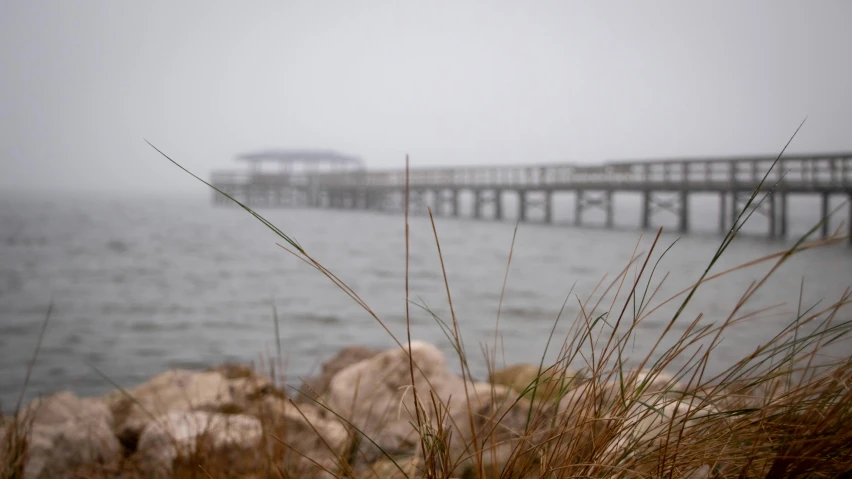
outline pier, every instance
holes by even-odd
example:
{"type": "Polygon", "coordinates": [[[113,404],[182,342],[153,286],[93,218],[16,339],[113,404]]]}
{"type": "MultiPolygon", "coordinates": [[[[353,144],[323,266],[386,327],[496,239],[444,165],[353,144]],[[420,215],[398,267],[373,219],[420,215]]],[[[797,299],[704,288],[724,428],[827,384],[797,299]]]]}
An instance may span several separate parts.
{"type": "MultiPolygon", "coordinates": [[[[767,196],[753,211],[768,218],[768,238],[785,238],[788,232],[788,203],[790,195],[819,195],[821,207],[814,215],[814,224],[828,215],[830,198],[838,194],[852,203],[852,152],[783,156],[771,170],[775,156],[745,156],[722,158],[696,158],[611,161],[600,164],[540,164],[411,168],[408,179],[410,211],[415,214],[425,212],[428,206],[438,216],[462,217],[460,196],[472,196],[472,211],[465,216],[477,219],[504,220],[504,197],[514,194],[518,201],[518,219],[523,222],[553,223],[553,198],[556,193],[575,195],[573,225],[583,226],[584,211],[595,208],[604,210],[606,227],[614,226],[615,193],[638,193],[642,199],[640,225],[644,230],[652,227],[656,214],[673,214],[677,219],[677,229],[686,234],[690,229],[689,195],[710,193],[717,196],[720,206],[717,229],[723,234],[729,230],[754,190],[760,187],[760,197],[767,196]]],[[[210,183],[250,207],[297,207],[395,211],[401,210],[406,186],[406,172],[402,169],[368,170],[360,158],[331,151],[309,150],[274,150],[241,155],[235,158],[249,166],[243,170],[213,171],[210,183]]],[[[214,204],[227,204],[230,200],[214,192],[214,204]]],[[[823,238],[830,234],[827,221],[820,230],[823,238]]],[[[850,205],[846,225],[852,225],[852,209],[850,205]]]]}

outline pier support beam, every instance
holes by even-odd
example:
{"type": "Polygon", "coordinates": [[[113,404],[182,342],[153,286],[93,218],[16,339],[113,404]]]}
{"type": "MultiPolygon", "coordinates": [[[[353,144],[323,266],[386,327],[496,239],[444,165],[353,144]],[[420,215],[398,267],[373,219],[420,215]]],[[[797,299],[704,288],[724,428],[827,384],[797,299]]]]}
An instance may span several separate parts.
{"type": "Polygon", "coordinates": [[[829,208],[829,195],[827,192],[823,192],[821,196],[820,221],[823,221],[821,228],[821,233],[823,240],[829,236],[829,222],[827,219],[829,208]]]}
{"type": "Polygon", "coordinates": [[[432,190],[428,196],[432,198],[432,202],[428,204],[432,205],[432,214],[435,216],[444,216],[444,192],[440,190],[432,190]]]}
{"type": "Polygon", "coordinates": [[[679,192],[679,225],[678,225],[680,233],[687,233],[689,229],[689,215],[688,190],[684,189],[679,192]]]}
{"type": "Polygon", "coordinates": [[[519,191],[518,196],[519,194],[519,222],[527,222],[527,191],[519,191]]]}
{"type": "Polygon", "coordinates": [[[647,190],[643,192],[643,206],[641,222],[642,229],[645,230],[649,229],[650,225],[650,218],[652,205],[652,201],[651,192],[647,190]]]}
{"type": "Polygon", "coordinates": [[[768,234],[770,239],[776,238],[777,232],[777,226],[776,222],[777,218],[776,211],[776,198],[774,192],[770,191],[767,198],[769,211],[767,217],[768,215],[768,234]]]}
{"type": "Polygon", "coordinates": [[[731,222],[731,228],[733,228],[737,225],[737,221],[739,213],[738,204],[739,206],[739,196],[740,196],[736,190],[731,192],[732,199],[731,204],[730,214],[731,222]]]}
{"type": "Polygon", "coordinates": [[[719,234],[724,236],[727,232],[727,224],[726,220],[727,212],[727,195],[724,191],[720,193],[719,225],[719,234]]]}
{"type": "MultiPolygon", "coordinates": [[[[432,214],[437,217],[443,216],[445,208],[444,207],[444,194],[443,190],[435,189],[436,190],[427,191],[427,196],[431,198],[431,202],[428,204],[431,206],[432,214]]],[[[427,213],[428,215],[428,208],[427,213]]]]}
{"type": "Polygon", "coordinates": [[[574,226],[582,226],[582,215],[584,207],[585,196],[585,192],[582,190],[577,190],[575,198],[575,205],[574,226]]]}
{"type": "Polygon", "coordinates": [[[552,214],[553,192],[549,190],[544,193],[545,194],[544,203],[544,223],[552,223],[552,214]]]}
{"type": "Polygon", "coordinates": [[[474,190],[474,196],[473,209],[474,207],[473,215],[475,219],[481,219],[481,203],[482,205],[481,190],[474,190]]]}
{"type": "Polygon", "coordinates": [[[605,194],[604,200],[606,213],[606,228],[613,229],[614,221],[613,194],[613,190],[608,190],[605,194]]]}
{"type": "Polygon", "coordinates": [[[849,244],[852,245],[852,192],[848,196],[848,201],[847,205],[848,209],[848,214],[849,218],[847,223],[848,239],[849,244]]]}
{"type": "Polygon", "coordinates": [[[460,210],[459,190],[456,189],[451,190],[452,211],[451,213],[453,217],[458,217],[460,210]]]}
{"type": "Polygon", "coordinates": [[[494,194],[493,201],[494,203],[495,219],[499,221],[503,219],[502,198],[502,190],[495,190],[493,194],[494,194]]]}
{"type": "Polygon", "coordinates": [[[787,238],[788,222],[788,193],[783,191],[780,195],[780,214],[779,221],[780,225],[779,232],[779,236],[783,239],[787,238]]]}

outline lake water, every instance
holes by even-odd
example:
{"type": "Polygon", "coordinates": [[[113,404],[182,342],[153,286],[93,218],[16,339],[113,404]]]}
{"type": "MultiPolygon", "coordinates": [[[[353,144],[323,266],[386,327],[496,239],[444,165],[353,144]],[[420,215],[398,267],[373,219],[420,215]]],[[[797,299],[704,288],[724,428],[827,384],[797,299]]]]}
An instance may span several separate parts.
{"type": "MultiPolygon", "coordinates": [[[[281,346],[290,382],[311,372],[341,347],[354,344],[389,348],[393,341],[375,320],[322,275],[274,244],[276,236],[243,210],[212,207],[206,194],[196,198],[124,196],[14,197],[0,197],[0,401],[5,412],[14,406],[49,303],[56,305],[26,397],[66,387],[82,395],[101,394],[112,387],[93,370],[92,365],[122,386],[131,386],[169,368],[200,368],[226,361],[250,361],[277,355],[272,302],[279,314],[281,346]]],[[[625,230],[579,229],[570,226],[522,224],[517,236],[500,322],[505,362],[538,362],[557,314],[573,284],[574,290],[556,331],[555,353],[580,309],[577,298],[586,299],[605,275],[610,279],[625,267],[638,241],[639,202],[634,198],[617,198],[616,221],[625,230]]],[[[401,339],[405,330],[405,249],[403,216],[379,213],[304,209],[260,211],[350,286],[401,339]]],[[[486,375],[480,343],[492,344],[499,297],[514,227],[511,203],[505,209],[510,218],[503,223],[437,218],[437,225],[454,306],[476,376],[486,375]]],[[[795,317],[801,281],[804,277],[804,306],[834,302],[852,282],[852,248],[842,245],[806,252],[792,259],[746,306],[747,312],[782,302],[782,308],[727,332],[721,347],[714,352],[714,368],[722,367],[764,342],[795,317]]],[[[693,222],[702,233],[682,237],[660,263],[654,281],[670,273],[654,302],[680,291],[699,277],[718,246],[716,199],[693,199],[693,222]]],[[[411,218],[410,288],[412,301],[427,305],[442,317],[449,319],[445,287],[431,226],[426,217],[411,218]]],[[[686,322],[702,312],[708,320],[725,320],[747,285],[768,270],[768,263],[706,284],[683,315],[686,322]]],[[[776,252],[787,243],[740,236],[714,271],[776,252]]],[[[420,307],[411,306],[412,337],[433,342],[449,354],[453,350],[431,316],[420,307]]],[[[639,330],[630,354],[637,357],[647,352],[673,312],[669,306],[650,318],[639,330]]],[[[800,233],[812,226],[815,198],[793,202],[792,233],[800,233]]],[[[557,222],[569,223],[572,206],[561,198],[554,209],[557,222]]],[[[664,234],[654,259],[678,236],[664,234]]],[[[762,232],[766,220],[756,216],[750,231],[762,232]]],[[[638,251],[648,251],[653,234],[645,233],[638,251]]],[[[588,213],[589,222],[602,224],[602,214],[588,213]]],[[[664,225],[674,225],[674,216],[659,215],[664,225]]],[[[843,212],[833,227],[849,216],[843,212]]]]}

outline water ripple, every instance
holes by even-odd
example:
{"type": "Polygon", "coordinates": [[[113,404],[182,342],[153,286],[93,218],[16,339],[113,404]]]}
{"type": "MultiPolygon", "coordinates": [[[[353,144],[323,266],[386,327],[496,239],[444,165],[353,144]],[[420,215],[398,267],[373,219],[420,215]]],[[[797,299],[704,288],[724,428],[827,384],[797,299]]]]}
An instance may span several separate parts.
{"type": "MultiPolygon", "coordinates": [[[[131,385],[171,367],[201,369],[225,360],[252,361],[276,348],[271,306],[275,301],[290,376],[304,375],[339,348],[354,343],[378,347],[393,347],[387,333],[362,309],[322,275],[274,245],[279,239],[243,211],[211,208],[206,198],[200,201],[151,198],[145,200],[121,199],[3,200],[0,215],[0,404],[14,404],[51,296],[55,293],[55,310],[27,397],[67,385],[80,394],[100,394],[111,387],[88,368],[95,363],[120,384],[131,385]]],[[[623,269],[640,236],[638,232],[521,225],[515,245],[500,321],[508,361],[537,361],[566,294],[576,280],[574,294],[594,304],[603,292],[591,293],[605,273],[609,281],[623,269]]],[[[405,334],[405,240],[400,216],[309,210],[266,210],[263,215],[297,239],[354,289],[400,338],[405,334]]],[[[439,233],[456,314],[470,352],[483,340],[491,341],[515,223],[439,220],[439,233]]],[[[793,258],[747,310],[786,301],[788,315],[768,318],[726,334],[726,351],[749,350],[794,318],[802,275],[807,278],[803,305],[809,306],[824,298],[837,299],[851,282],[852,249],[841,247],[808,252],[793,258]]],[[[430,223],[422,217],[411,219],[410,301],[424,301],[445,321],[451,321],[443,277],[430,223]]],[[[671,274],[652,303],[657,304],[696,279],[718,245],[717,238],[686,236],[661,261],[651,290],[666,273],[671,274]]],[[[689,319],[703,312],[708,320],[724,319],[758,272],[746,270],[702,287],[682,316],[689,319]]],[[[719,264],[718,271],[776,251],[779,244],[739,237],[719,264]]],[[[410,311],[414,338],[433,341],[450,354],[453,350],[429,313],[415,306],[410,311]]],[[[672,303],[641,324],[633,355],[645,354],[678,304],[672,303]]],[[[556,334],[565,334],[580,310],[573,295],[556,334]]],[[[480,377],[485,372],[482,356],[472,352],[471,366],[480,377]]],[[[644,237],[640,250],[647,251],[651,240],[644,237]]],[[[613,302],[611,294],[601,301],[604,308],[613,302]]],[[[623,305],[624,290],[615,304],[623,305]]]]}

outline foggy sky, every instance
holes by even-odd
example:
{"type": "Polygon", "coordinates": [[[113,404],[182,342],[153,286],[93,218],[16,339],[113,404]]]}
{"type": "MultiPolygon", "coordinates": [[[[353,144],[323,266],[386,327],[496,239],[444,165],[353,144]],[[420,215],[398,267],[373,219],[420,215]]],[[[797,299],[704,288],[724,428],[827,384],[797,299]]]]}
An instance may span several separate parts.
{"type": "Polygon", "coordinates": [[[142,141],[144,137],[205,178],[211,169],[233,167],[235,154],[266,148],[328,148],[363,157],[370,167],[400,167],[409,152],[414,166],[568,161],[589,162],[621,158],[777,153],[804,117],[809,119],[790,149],[802,152],[852,150],[852,1],[553,2],[421,2],[147,1],[143,2],[0,0],[0,187],[4,190],[203,191],[203,187],[160,157],[142,141]]]}

